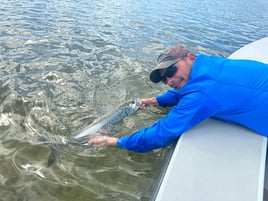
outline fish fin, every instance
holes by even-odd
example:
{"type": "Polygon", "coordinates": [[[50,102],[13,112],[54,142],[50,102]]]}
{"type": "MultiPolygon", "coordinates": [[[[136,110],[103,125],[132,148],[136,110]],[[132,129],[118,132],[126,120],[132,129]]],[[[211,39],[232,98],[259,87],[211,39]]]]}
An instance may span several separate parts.
{"type": "Polygon", "coordinates": [[[59,156],[63,151],[66,145],[67,144],[57,144],[53,143],[55,144],[49,144],[49,145],[51,152],[48,159],[47,167],[48,167],[52,166],[59,156]]]}

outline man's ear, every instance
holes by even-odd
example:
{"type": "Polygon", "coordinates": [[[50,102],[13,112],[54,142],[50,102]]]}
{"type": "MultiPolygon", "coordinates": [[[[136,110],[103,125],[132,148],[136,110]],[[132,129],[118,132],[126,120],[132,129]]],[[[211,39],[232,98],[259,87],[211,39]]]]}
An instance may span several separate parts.
{"type": "Polygon", "coordinates": [[[187,55],[188,58],[192,61],[194,61],[196,56],[195,55],[193,52],[189,52],[187,55]]]}

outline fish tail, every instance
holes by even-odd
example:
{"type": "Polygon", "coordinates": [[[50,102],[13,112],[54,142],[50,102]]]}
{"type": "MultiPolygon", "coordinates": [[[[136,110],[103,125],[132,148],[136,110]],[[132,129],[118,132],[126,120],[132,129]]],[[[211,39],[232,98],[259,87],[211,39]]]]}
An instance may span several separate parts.
{"type": "Polygon", "coordinates": [[[64,151],[64,149],[66,146],[66,144],[57,144],[53,143],[52,145],[52,143],[50,144],[49,145],[51,152],[48,159],[47,167],[49,167],[53,165],[58,158],[60,154],[64,151]]]}

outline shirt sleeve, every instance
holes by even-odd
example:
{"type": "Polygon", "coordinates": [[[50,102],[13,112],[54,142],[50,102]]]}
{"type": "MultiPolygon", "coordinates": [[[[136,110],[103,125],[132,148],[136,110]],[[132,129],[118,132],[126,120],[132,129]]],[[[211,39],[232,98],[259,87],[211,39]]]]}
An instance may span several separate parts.
{"type": "Polygon", "coordinates": [[[160,106],[165,107],[174,106],[178,104],[181,98],[181,95],[179,90],[175,89],[172,89],[163,94],[156,97],[157,101],[159,105],[160,106]]]}
{"type": "Polygon", "coordinates": [[[117,144],[119,147],[137,152],[145,152],[150,151],[157,148],[165,147],[180,136],[182,133],[191,128],[203,120],[211,116],[212,115],[211,111],[215,111],[215,109],[212,109],[213,105],[203,94],[197,92],[195,93],[189,94],[185,97],[168,113],[166,117],[162,118],[152,125],[146,128],[140,130],[130,135],[121,137],[118,139],[117,144]]]}

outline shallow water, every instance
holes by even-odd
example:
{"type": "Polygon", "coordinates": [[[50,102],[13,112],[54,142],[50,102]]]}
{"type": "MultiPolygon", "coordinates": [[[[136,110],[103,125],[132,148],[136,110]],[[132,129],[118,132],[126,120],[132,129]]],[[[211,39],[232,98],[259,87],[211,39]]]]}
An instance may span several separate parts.
{"type": "MultiPolygon", "coordinates": [[[[267,0],[201,1],[132,1],[82,0],[78,1],[42,0],[2,0],[0,10],[0,163],[0,200],[10,201],[19,200],[71,200],[83,201],[108,200],[149,200],[168,149],[163,149],[144,154],[139,154],[115,148],[106,148],[86,149],[75,147],[69,147],[51,168],[46,168],[47,159],[50,151],[48,147],[39,144],[36,140],[38,136],[44,136],[52,141],[60,141],[67,138],[80,128],[90,123],[92,119],[104,115],[123,103],[136,97],[149,97],[157,95],[167,88],[161,85],[149,83],[148,74],[155,63],[155,59],[162,50],[171,45],[182,43],[195,52],[225,56],[248,43],[267,36],[268,18],[267,12],[268,4],[267,0]]],[[[113,126],[111,135],[118,136],[125,135],[150,124],[167,113],[168,109],[151,108],[144,111],[139,111],[113,126]]]]}

